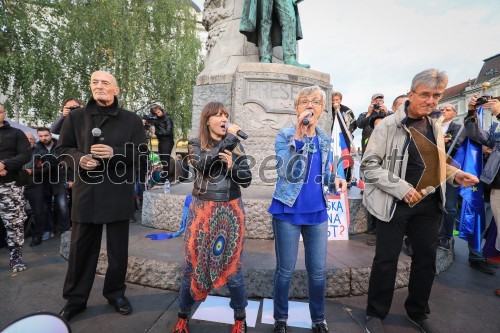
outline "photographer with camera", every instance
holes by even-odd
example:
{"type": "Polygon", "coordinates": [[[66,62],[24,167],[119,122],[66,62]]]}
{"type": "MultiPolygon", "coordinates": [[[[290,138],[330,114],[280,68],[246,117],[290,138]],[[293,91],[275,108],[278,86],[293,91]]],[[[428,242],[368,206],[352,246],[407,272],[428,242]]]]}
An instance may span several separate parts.
{"type": "Polygon", "coordinates": [[[370,124],[371,119],[377,117],[381,115],[386,116],[393,113],[390,110],[389,112],[387,108],[384,104],[384,95],[380,93],[376,93],[371,97],[371,102],[368,108],[368,111],[361,113],[356,121],[358,128],[362,129],[362,142],[361,140],[362,148],[362,152],[364,153],[369,138],[373,130],[370,124]]]}
{"type": "Polygon", "coordinates": [[[174,144],[173,122],[172,119],[159,104],[154,104],[150,110],[150,115],[143,116],[143,122],[145,126],[154,126],[154,133],[158,140],[158,154],[163,167],[163,172],[162,179],[165,180],[170,173],[169,170],[169,163],[171,158],[171,154],[174,144]]]}
{"type": "MultiPolygon", "coordinates": [[[[500,159],[500,121],[500,101],[496,98],[492,98],[492,96],[479,96],[475,94],[468,103],[468,113],[464,121],[465,131],[468,138],[478,143],[491,149],[487,162],[484,165],[480,176],[480,180],[491,188],[490,200],[491,208],[497,228],[497,235],[495,248],[500,251],[500,159]],[[485,109],[490,109],[493,116],[491,125],[489,130],[483,130],[479,124],[477,110],[480,105],[485,109]]],[[[472,268],[488,274],[495,274],[495,270],[484,258],[481,253],[477,252],[469,243],[469,262],[472,268]]]]}
{"type": "Polygon", "coordinates": [[[63,107],[59,116],[56,121],[52,124],[50,128],[50,132],[54,134],[60,134],[61,129],[64,121],[65,120],[67,115],[72,111],[83,107],[83,105],[77,98],[71,97],[72,98],[67,98],[63,103],[63,107]]]}

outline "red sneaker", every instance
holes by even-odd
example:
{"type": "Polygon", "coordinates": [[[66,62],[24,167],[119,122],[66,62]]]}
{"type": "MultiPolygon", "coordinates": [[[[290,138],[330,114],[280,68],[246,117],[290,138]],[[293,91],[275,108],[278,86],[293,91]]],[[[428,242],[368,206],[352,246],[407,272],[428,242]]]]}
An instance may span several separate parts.
{"type": "Polygon", "coordinates": [[[188,333],[188,327],[189,319],[185,318],[181,318],[179,317],[177,322],[174,328],[173,333],[188,333]]]}
{"type": "Polygon", "coordinates": [[[486,258],[487,261],[490,262],[496,263],[500,263],[500,255],[499,255],[495,257],[486,258]]]}
{"type": "Polygon", "coordinates": [[[246,333],[247,329],[247,325],[245,320],[235,320],[235,324],[233,326],[231,333],[246,333]]]}

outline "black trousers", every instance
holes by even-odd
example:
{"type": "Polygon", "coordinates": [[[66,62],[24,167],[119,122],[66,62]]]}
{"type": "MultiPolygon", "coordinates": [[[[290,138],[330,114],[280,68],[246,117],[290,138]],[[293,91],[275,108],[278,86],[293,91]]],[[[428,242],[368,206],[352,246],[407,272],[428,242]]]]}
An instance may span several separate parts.
{"type": "Polygon", "coordinates": [[[346,178],[345,178],[347,182],[350,182],[352,177],[352,167],[346,167],[348,168],[344,168],[344,173],[346,178]]]}
{"type": "Polygon", "coordinates": [[[175,160],[171,157],[171,153],[173,148],[174,142],[172,139],[159,138],[158,141],[158,149],[159,157],[163,167],[163,172],[168,172],[169,176],[174,174],[172,173],[170,169],[170,164],[173,168],[175,165],[175,163],[171,163],[171,161],[175,160]]]}
{"type": "Polygon", "coordinates": [[[44,231],[55,231],[66,232],[70,227],[70,217],[67,191],[62,183],[55,184],[44,183],[40,184],[36,184],[25,189],[25,197],[29,202],[35,217],[33,230],[32,232],[33,236],[42,237],[44,231]],[[53,201],[54,197],[54,206],[52,205],[53,201]]]}
{"type": "MultiPolygon", "coordinates": [[[[103,224],[80,223],[73,221],[71,239],[68,268],[63,290],[63,298],[67,300],[70,305],[77,306],[86,306],[92,287],[96,271],[101,243],[103,224]]],[[[105,277],[103,292],[103,296],[109,300],[113,300],[118,297],[123,297],[126,289],[125,281],[125,277],[127,269],[128,253],[129,229],[129,220],[106,223],[106,242],[107,248],[108,266],[105,277]]]]}
{"type": "Polygon", "coordinates": [[[32,211],[34,215],[34,224],[32,227],[32,237],[42,237],[48,220],[49,220],[50,208],[50,199],[51,201],[50,192],[46,193],[50,190],[45,184],[37,184],[25,188],[25,198],[29,201],[32,211]]]}
{"type": "Polygon", "coordinates": [[[383,319],[387,316],[392,302],[396,277],[398,260],[401,250],[404,235],[406,231],[413,247],[413,252],[408,289],[409,294],[405,303],[405,308],[409,316],[416,319],[427,319],[426,314],[430,313],[428,302],[436,270],[436,251],[442,211],[439,207],[438,198],[429,198],[411,208],[404,202],[398,203],[394,216],[388,223],[377,219],[377,230],[376,251],[370,277],[368,295],[367,315],[383,319]]]}

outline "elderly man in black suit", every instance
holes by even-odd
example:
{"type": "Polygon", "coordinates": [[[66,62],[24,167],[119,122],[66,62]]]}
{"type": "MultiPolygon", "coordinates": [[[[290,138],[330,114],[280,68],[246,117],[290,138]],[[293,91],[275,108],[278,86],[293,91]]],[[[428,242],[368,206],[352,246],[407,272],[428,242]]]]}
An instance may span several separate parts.
{"type": "Polygon", "coordinates": [[[140,149],[146,146],[146,138],[141,119],[133,113],[119,107],[117,96],[120,90],[114,76],[104,71],[92,72],[90,86],[93,96],[84,107],[70,112],[64,121],[56,151],[76,172],[73,190],[73,200],[71,216],[72,230],[68,268],[62,296],[68,301],[59,315],[68,320],[85,309],[93,283],[100,250],[103,225],[106,225],[108,267],[104,282],[103,295],[115,308],[118,313],[125,315],[132,312],[132,307],[125,295],[125,276],[127,268],[128,254],[129,220],[134,214],[135,207],[134,176],[140,149]]]}

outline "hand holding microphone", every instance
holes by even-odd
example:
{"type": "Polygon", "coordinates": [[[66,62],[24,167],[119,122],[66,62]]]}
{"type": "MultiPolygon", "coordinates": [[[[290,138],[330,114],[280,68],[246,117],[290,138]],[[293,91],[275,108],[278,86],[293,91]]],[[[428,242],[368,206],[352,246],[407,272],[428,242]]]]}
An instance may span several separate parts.
{"type": "Polygon", "coordinates": [[[99,142],[102,131],[98,128],[93,128],[91,132],[93,137],[93,145],[97,144],[99,142]]]}
{"type": "Polygon", "coordinates": [[[238,125],[232,124],[228,122],[225,125],[226,131],[231,134],[235,136],[237,136],[244,140],[245,140],[249,137],[248,136],[245,132],[244,133],[238,125]]]}
{"type": "Polygon", "coordinates": [[[310,120],[313,114],[311,113],[313,112],[308,112],[308,114],[304,119],[303,117],[302,124],[302,125],[307,126],[310,124],[310,120]]]}
{"type": "Polygon", "coordinates": [[[94,156],[100,158],[110,158],[114,155],[113,149],[112,147],[107,145],[97,143],[101,140],[101,136],[102,132],[99,128],[93,128],[92,131],[93,140],[93,144],[91,147],[90,153],[94,156]]]}
{"type": "Polygon", "coordinates": [[[313,114],[311,110],[305,110],[305,111],[301,113],[298,117],[298,122],[297,120],[295,135],[295,139],[300,141],[304,135],[306,135],[310,122],[310,118],[311,118],[313,114]]]}
{"type": "Polygon", "coordinates": [[[403,201],[407,203],[412,207],[422,199],[422,194],[415,189],[416,188],[411,187],[410,189],[403,198],[403,201]]]}
{"type": "Polygon", "coordinates": [[[312,118],[314,114],[312,110],[306,109],[299,117],[299,122],[300,122],[305,126],[309,126],[311,118],[312,118]],[[305,114],[305,117],[302,117],[302,114],[305,114]]]}
{"type": "Polygon", "coordinates": [[[436,192],[436,188],[432,186],[428,186],[418,191],[412,187],[408,192],[403,199],[406,202],[412,207],[424,198],[429,195],[436,192]]]}

